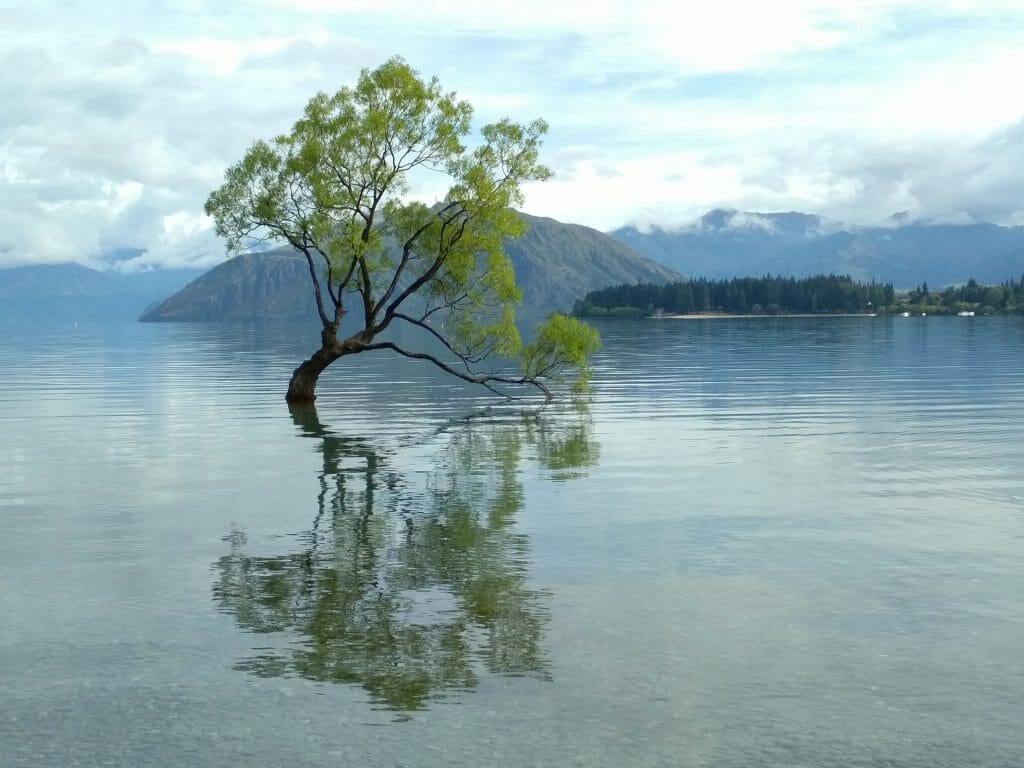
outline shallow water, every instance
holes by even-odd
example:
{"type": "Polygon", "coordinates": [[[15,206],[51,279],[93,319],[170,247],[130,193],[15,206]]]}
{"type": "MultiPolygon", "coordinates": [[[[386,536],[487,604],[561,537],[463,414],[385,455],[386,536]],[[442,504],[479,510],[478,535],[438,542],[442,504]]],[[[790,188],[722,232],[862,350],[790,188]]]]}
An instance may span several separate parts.
{"type": "Polygon", "coordinates": [[[83,327],[68,335],[6,335],[0,343],[0,746],[0,766],[434,765],[741,766],[1011,766],[1024,756],[1024,510],[1023,323],[1017,318],[789,319],[605,322],[590,402],[543,408],[531,401],[506,405],[406,360],[369,356],[331,369],[323,383],[316,417],[292,417],[281,398],[288,374],[309,346],[308,331],[208,325],[83,327]]]}

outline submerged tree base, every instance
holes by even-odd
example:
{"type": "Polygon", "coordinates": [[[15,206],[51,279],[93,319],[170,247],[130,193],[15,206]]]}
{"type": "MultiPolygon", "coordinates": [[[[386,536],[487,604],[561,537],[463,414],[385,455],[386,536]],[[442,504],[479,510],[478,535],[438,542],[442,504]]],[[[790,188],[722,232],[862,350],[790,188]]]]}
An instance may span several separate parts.
{"type": "MultiPolygon", "coordinates": [[[[316,398],[315,389],[320,376],[329,365],[343,355],[343,351],[337,349],[337,343],[333,339],[325,338],[323,346],[294,370],[287,390],[286,401],[292,405],[313,404],[316,398]]],[[[328,335],[327,328],[324,335],[328,335]]]]}

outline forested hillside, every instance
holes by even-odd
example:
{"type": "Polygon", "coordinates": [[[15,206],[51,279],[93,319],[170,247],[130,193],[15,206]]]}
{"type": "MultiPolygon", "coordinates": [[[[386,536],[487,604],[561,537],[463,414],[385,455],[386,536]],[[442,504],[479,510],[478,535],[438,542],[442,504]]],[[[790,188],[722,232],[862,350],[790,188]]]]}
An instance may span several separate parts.
{"type": "Polygon", "coordinates": [[[659,313],[682,314],[716,313],[766,315],[789,314],[841,314],[876,313],[953,314],[963,312],[982,314],[1011,314],[1024,312],[1024,276],[1019,280],[1009,280],[997,285],[983,285],[972,279],[962,286],[950,286],[940,291],[930,291],[926,282],[910,291],[896,292],[891,284],[857,282],[848,276],[820,275],[804,279],[778,277],[686,280],[662,285],[617,285],[588,293],[573,309],[578,316],[639,316],[659,313]]]}
{"type": "Polygon", "coordinates": [[[652,314],[659,311],[675,314],[718,312],[742,314],[813,314],[870,312],[872,308],[892,304],[896,298],[892,284],[854,282],[849,276],[821,275],[802,279],[789,277],[735,278],[727,280],[711,280],[704,278],[674,282],[664,285],[619,285],[591,292],[573,310],[580,316],[599,316],[609,314],[652,314]]]}

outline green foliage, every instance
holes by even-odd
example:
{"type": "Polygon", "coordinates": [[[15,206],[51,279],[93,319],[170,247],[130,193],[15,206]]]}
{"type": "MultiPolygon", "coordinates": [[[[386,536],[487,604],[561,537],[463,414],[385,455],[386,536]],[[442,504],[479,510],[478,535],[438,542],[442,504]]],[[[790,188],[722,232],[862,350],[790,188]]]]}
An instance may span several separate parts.
{"type": "MultiPolygon", "coordinates": [[[[523,183],[547,180],[552,173],[539,162],[540,146],[548,125],[541,119],[522,125],[506,119],[482,127],[477,145],[469,146],[472,106],[442,89],[436,78],[426,81],[400,58],[392,58],[375,70],[363,70],[355,86],[313,96],[289,133],[253,144],[242,160],[227,170],[223,185],[209,196],[205,208],[233,254],[264,240],[286,243],[306,255],[318,312],[325,329],[324,347],[311,381],[337,356],[383,347],[373,340],[396,322],[417,326],[438,337],[468,370],[494,352],[508,358],[526,352],[525,378],[553,375],[562,364],[584,367],[575,347],[548,339],[549,331],[541,331],[548,347],[523,349],[514,321],[514,307],[523,299],[510,261],[502,249],[506,238],[521,236],[526,224],[512,208],[523,203],[523,183]],[[451,185],[441,201],[431,206],[408,199],[414,174],[446,174],[451,185]],[[351,303],[360,310],[362,330],[342,342],[334,338],[351,303]]],[[[457,373],[467,379],[511,382],[508,376],[457,373]]],[[[445,365],[433,356],[400,349],[392,342],[388,348],[445,365]]]]}
{"type": "Polygon", "coordinates": [[[1006,314],[1024,312],[1024,276],[1019,280],[1008,280],[997,286],[983,285],[972,279],[962,286],[948,286],[940,292],[929,290],[927,283],[898,295],[891,284],[856,282],[846,276],[820,275],[803,279],[766,276],[762,278],[737,278],[712,282],[703,278],[661,285],[619,285],[591,292],[575,306],[573,314],[580,317],[632,317],[652,314],[652,309],[682,314],[710,311],[746,314],[817,314],[875,312],[882,314],[955,314],[964,310],[983,314],[1006,314]],[[694,297],[705,296],[703,303],[694,297]]]}
{"type": "Polygon", "coordinates": [[[927,283],[896,297],[885,310],[898,315],[903,312],[933,314],[955,314],[960,312],[969,311],[979,314],[1016,314],[1024,311],[1024,276],[1019,280],[1008,280],[997,286],[986,286],[972,279],[962,286],[948,286],[940,293],[928,290],[927,283]]]}
{"type": "Polygon", "coordinates": [[[599,334],[594,328],[574,318],[556,312],[538,328],[536,338],[523,349],[523,368],[528,377],[547,377],[560,370],[571,369],[577,373],[576,385],[583,386],[589,378],[588,359],[600,346],[599,334]]]}
{"type": "Polygon", "coordinates": [[[742,314],[784,314],[861,313],[892,302],[893,287],[889,284],[855,282],[849,276],[821,275],[800,279],[769,275],[762,278],[745,277],[714,281],[703,278],[663,284],[618,285],[591,292],[573,309],[577,316],[617,316],[624,317],[650,315],[660,311],[676,314],[719,312],[742,314]]]}

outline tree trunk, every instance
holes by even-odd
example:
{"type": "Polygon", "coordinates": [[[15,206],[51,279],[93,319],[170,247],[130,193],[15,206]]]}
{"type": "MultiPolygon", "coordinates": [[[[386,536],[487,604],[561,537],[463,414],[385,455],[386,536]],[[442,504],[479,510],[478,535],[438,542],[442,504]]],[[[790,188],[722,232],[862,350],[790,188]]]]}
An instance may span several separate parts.
{"type": "Polygon", "coordinates": [[[343,354],[336,340],[336,329],[329,327],[325,327],[322,333],[322,346],[312,356],[297,367],[294,371],[291,378],[286,396],[287,402],[293,405],[313,404],[316,398],[315,389],[320,375],[328,366],[343,354]]]}

